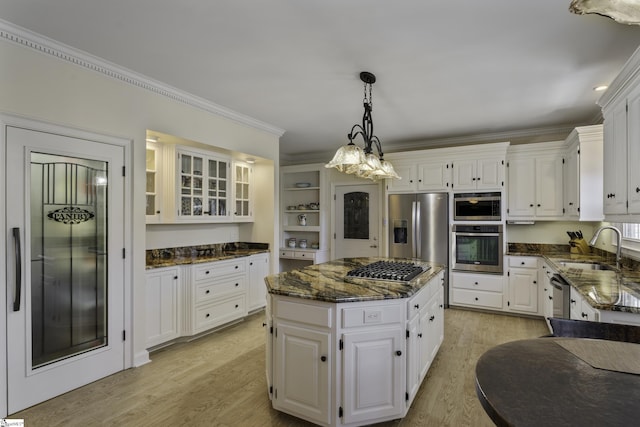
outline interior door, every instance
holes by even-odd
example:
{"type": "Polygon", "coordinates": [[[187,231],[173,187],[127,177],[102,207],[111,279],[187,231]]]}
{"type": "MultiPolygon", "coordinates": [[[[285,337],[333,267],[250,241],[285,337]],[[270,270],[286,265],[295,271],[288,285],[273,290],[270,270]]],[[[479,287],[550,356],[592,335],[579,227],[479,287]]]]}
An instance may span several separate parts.
{"type": "Polygon", "coordinates": [[[8,414],[13,413],[118,371],[124,369],[124,259],[124,179],[121,174],[124,163],[124,147],[17,127],[6,126],[6,158],[7,314],[7,368],[8,414]]]}
{"type": "Polygon", "coordinates": [[[335,221],[335,258],[356,257],[374,257],[379,255],[379,217],[378,184],[364,184],[362,185],[352,185],[336,186],[335,221]]]}

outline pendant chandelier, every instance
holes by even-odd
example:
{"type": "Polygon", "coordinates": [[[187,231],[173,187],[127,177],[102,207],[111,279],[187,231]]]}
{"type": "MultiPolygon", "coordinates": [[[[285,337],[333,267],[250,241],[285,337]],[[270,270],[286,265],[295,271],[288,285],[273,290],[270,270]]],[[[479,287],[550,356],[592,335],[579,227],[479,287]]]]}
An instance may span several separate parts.
{"type": "Polygon", "coordinates": [[[374,180],[392,178],[401,179],[395,171],[390,162],[384,160],[380,141],[377,136],[373,135],[372,108],[372,85],[376,80],[375,74],[364,71],[360,73],[360,79],[364,82],[364,113],[362,121],[362,125],[358,124],[354,125],[348,135],[349,143],[339,148],[332,160],[324,167],[329,168],[336,168],[338,171],[374,180]],[[354,144],[353,140],[359,135],[363,137],[364,143],[364,149],[354,144]],[[378,155],[372,152],[374,144],[378,155]]]}

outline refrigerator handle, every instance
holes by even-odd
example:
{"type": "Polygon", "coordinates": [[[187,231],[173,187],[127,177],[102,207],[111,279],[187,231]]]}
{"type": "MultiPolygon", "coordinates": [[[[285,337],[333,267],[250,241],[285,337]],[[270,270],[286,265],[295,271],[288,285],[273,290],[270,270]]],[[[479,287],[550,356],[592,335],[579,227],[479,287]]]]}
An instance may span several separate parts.
{"type": "Polygon", "coordinates": [[[422,258],[421,249],[422,249],[421,238],[421,205],[420,201],[417,201],[415,219],[415,234],[414,238],[415,256],[417,258],[422,258]]]}
{"type": "Polygon", "coordinates": [[[411,241],[411,254],[412,258],[416,258],[416,228],[417,212],[416,201],[412,201],[411,220],[411,237],[410,235],[411,241]]]}

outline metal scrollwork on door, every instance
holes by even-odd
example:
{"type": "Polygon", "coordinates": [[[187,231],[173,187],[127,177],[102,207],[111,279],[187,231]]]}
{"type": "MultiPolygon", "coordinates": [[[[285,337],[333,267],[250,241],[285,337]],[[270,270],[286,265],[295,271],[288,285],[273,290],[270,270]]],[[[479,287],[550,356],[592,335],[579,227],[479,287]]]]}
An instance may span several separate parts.
{"type": "Polygon", "coordinates": [[[344,222],[344,239],[361,239],[365,240],[369,239],[369,194],[365,192],[352,192],[344,194],[344,210],[343,214],[344,222]]]}

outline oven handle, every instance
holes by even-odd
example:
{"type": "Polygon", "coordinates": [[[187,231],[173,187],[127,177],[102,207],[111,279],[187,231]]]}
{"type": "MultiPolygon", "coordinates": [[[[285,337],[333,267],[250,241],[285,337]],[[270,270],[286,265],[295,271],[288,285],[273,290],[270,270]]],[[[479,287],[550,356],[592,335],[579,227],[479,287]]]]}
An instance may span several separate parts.
{"type": "Polygon", "coordinates": [[[479,233],[459,232],[455,232],[453,233],[457,236],[465,236],[472,237],[481,236],[498,237],[502,236],[503,233],[479,233]]]}

